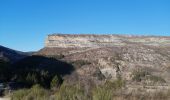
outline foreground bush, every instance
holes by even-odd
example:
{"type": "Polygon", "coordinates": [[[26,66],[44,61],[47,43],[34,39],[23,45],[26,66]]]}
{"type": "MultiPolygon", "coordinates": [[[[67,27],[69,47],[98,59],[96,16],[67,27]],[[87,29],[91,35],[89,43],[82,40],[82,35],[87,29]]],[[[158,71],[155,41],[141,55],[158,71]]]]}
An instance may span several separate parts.
{"type": "Polygon", "coordinates": [[[113,97],[113,90],[112,89],[108,89],[104,87],[97,87],[93,90],[92,95],[93,100],[111,100],[113,97]]]}
{"type": "Polygon", "coordinates": [[[59,91],[55,94],[55,100],[88,100],[86,94],[85,96],[84,90],[80,87],[81,86],[77,84],[75,85],[71,85],[73,86],[64,84],[60,87],[59,91]]]}
{"type": "Polygon", "coordinates": [[[29,92],[29,90],[27,89],[22,89],[17,91],[16,91],[12,94],[11,98],[13,99],[11,100],[21,100],[25,99],[29,92]]]}
{"type": "Polygon", "coordinates": [[[170,91],[160,91],[150,92],[146,92],[146,90],[135,90],[130,92],[126,92],[129,91],[125,88],[124,87],[124,81],[119,79],[112,82],[108,81],[105,84],[92,87],[91,89],[87,90],[79,84],[72,84],[72,85],[64,83],[60,88],[58,88],[52,92],[48,91],[44,89],[38,85],[36,85],[29,89],[23,89],[16,91],[11,95],[11,99],[14,100],[170,100],[170,91]]]}
{"type": "Polygon", "coordinates": [[[111,81],[107,81],[104,85],[98,86],[93,89],[92,96],[93,100],[112,100],[113,99],[116,92],[116,91],[121,89],[125,86],[125,82],[120,78],[118,78],[118,79],[112,82],[111,81]]]}
{"type": "Polygon", "coordinates": [[[33,86],[31,89],[23,89],[16,91],[13,93],[12,92],[11,99],[14,100],[48,100],[49,98],[49,92],[38,85],[33,86]]]}

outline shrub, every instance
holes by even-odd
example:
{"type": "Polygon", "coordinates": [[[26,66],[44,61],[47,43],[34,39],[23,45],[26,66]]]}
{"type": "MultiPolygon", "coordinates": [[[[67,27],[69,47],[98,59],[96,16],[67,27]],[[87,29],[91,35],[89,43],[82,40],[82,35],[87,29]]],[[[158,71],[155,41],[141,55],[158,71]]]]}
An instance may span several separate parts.
{"type": "Polygon", "coordinates": [[[51,83],[51,88],[55,88],[59,86],[61,81],[61,79],[57,76],[59,75],[55,75],[52,80],[51,83]]]}
{"type": "Polygon", "coordinates": [[[60,55],[48,55],[47,57],[51,59],[61,59],[65,57],[63,54],[58,54],[60,55]]]}
{"type": "Polygon", "coordinates": [[[7,81],[10,79],[11,75],[11,71],[9,70],[10,64],[10,63],[0,59],[0,81],[4,81],[2,82],[7,81]]]}
{"type": "Polygon", "coordinates": [[[26,81],[30,84],[36,84],[38,81],[38,75],[35,73],[28,73],[26,79],[26,81]]]}
{"type": "Polygon", "coordinates": [[[141,93],[138,91],[134,91],[132,92],[121,96],[126,99],[122,99],[125,100],[169,100],[169,96],[168,92],[163,92],[165,91],[160,92],[162,91],[149,92],[141,93]]]}
{"type": "Polygon", "coordinates": [[[49,98],[49,92],[38,85],[34,85],[31,89],[24,89],[18,90],[13,93],[12,92],[11,99],[14,100],[48,100],[49,98]]]}
{"type": "Polygon", "coordinates": [[[92,96],[93,100],[111,100],[113,96],[113,89],[109,88],[111,89],[104,87],[106,86],[97,86],[97,87],[93,89],[92,96]]]}
{"type": "Polygon", "coordinates": [[[132,72],[132,80],[134,81],[141,82],[143,78],[144,78],[148,75],[150,75],[150,73],[145,70],[139,69],[132,72]]]}
{"type": "Polygon", "coordinates": [[[71,62],[72,65],[78,68],[82,67],[83,65],[87,65],[92,64],[88,61],[84,60],[78,60],[71,62]]]}
{"type": "Polygon", "coordinates": [[[11,100],[24,100],[27,95],[28,95],[29,91],[28,89],[20,89],[22,90],[18,90],[12,93],[11,98],[11,100]]]}
{"type": "Polygon", "coordinates": [[[30,91],[26,98],[28,99],[26,100],[47,100],[49,98],[49,94],[47,90],[44,89],[38,85],[34,85],[30,90],[30,91]]]}
{"type": "Polygon", "coordinates": [[[93,89],[92,96],[93,100],[112,100],[114,96],[116,90],[120,89],[125,86],[125,81],[120,78],[118,78],[118,79],[112,82],[110,81],[106,81],[106,83],[104,85],[98,86],[93,89]]]}
{"type": "Polygon", "coordinates": [[[71,85],[73,86],[64,84],[60,87],[59,91],[55,94],[55,100],[88,100],[86,94],[85,96],[84,90],[80,87],[81,86],[77,84],[75,85],[71,85]]]}
{"type": "Polygon", "coordinates": [[[155,83],[158,82],[165,83],[166,82],[162,77],[153,75],[145,70],[137,70],[133,72],[132,75],[133,76],[132,79],[134,81],[141,82],[143,80],[149,80],[155,83]]]}
{"type": "Polygon", "coordinates": [[[147,78],[150,80],[154,82],[157,82],[166,83],[166,82],[162,77],[158,76],[151,75],[147,78]]]}

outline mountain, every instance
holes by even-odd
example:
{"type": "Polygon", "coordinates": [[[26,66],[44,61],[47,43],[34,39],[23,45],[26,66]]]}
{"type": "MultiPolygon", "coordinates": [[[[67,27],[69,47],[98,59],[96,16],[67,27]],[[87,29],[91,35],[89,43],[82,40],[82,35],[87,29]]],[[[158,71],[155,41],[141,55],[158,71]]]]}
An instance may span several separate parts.
{"type": "Polygon", "coordinates": [[[11,49],[3,46],[0,46],[0,59],[3,60],[7,61],[12,62],[12,63],[17,61],[32,54],[33,53],[28,53],[14,50],[11,49]]]}
{"type": "MultiPolygon", "coordinates": [[[[152,97],[153,96],[157,99],[157,94],[154,93],[162,93],[158,95],[158,96],[162,97],[164,92],[169,100],[170,80],[170,37],[150,36],[141,36],[119,35],[111,35],[77,34],[52,34],[47,37],[45,41],[45,47],[38,51],[33,53],[27,53],[14,50],[1,46],[0,47],[0,82],[5,83],[9,83],[13,82],[18,84],[22,83],[19,88],[23,88],[22,85],[26,88],[28,88],[36,84],[38,84],[46,89],[52,89],[52,82],[55,87],[54,91],[62,90],[61,94],[65,97],[65,91],[71,90],[68,95],[74,93],[72,89],[77,91],[77,89],[72,87],[76,86],[79,90],[82,86],[80,93],[85,93],[85,97],[88,95],[92,96],[96,89],[99,89],[101,92],[100,96],[104,93],[115,93],[114,97],[116,96],[120,97],[124,96],[125,100],[127,96],[133,97],[133,93],[137,96],[142,96],[142,100],[144,94],[146,99],[148,94],[152,97]],[[65,86],[69,86],[68,90],[65,86]],[[66,89],[63,92],[63,87],[66,89]],[[8,61],[13,62],[9,63],[8,61]]],[[[99,93],[96,91],[97,95],[99,93]]]]}
{"type": "MultiPolygon", "coordinates": [[[[27,56],[30,54],[14,50],[1,46],[0,47],[0,58],[8,61],[12,62],[9,73],[12,71],[11,75],[19,75],[15,77],[10,76],[10,78],[16,81],[25,81],[26,77],[36,73],[38,80],[42,73],[49,73],[50,78],[47,78],[50,80],[56,74],[62,77],[66,81],[70,84],[79,82],[84,85],[89,84],[101,84],[107,80],[112,81],[119,79],[125,80],[126,82],[127,90],[132,90],[136,88],[139,88],[144,85],[148,91],[156,89],[161,90],[163,86],[165,89],[169,89],[170,79],[170,37],[150,36],[138,36],[116,35],[111,35],[77,34],[53,34],[48,36],[45,42],[45,47],[37,52],[35,52],[33,56],[27,56]],[[19,76],[22,72],[23,77],[19,76]]],[[[44,81],[39,80],[40,84],[44,81]]]]}
{"type": "MultiPolygon", "coordinates": [[[[77,34],[52,34],[47,37],[45,43],[45,47],[38,52],[37,54],[49,57],[53,57],[72,64],[76,68],[75,71],[79,81],[85,84],[89,84],[89,82],[94,82],[95,84],[99,84],[107,80],[113,81],[114,80],[121,77],[121,79],[126,80],[127,85],[129,90],[136,88],[138,88],[144,84],[149,87],[145,88],[149,91],[152,90],[149,86],[153,85],[155,89],[162,89],[158,86],[165,86],[165,89],[169,89],[170,79],[170,37],[152,36],[142,36],[120,35],[111,35],[77,34]]],[[[71,81],[76,77],[74,74],[67,79],[70,83],[76,81],[71,81]]]]}

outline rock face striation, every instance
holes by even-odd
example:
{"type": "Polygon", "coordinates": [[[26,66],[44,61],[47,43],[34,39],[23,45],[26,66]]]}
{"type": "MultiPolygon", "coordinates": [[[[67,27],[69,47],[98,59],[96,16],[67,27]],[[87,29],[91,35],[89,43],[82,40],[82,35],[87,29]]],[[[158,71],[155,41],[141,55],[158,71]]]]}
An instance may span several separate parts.
{"type": "Polygon", "coordinates": [[[85,34],[51,34],[53,35],[48,35],[48,36],[45,42],[45,47],[54,47],[65,48],[84,47],[106,47],[119,46],[123,46],[128,44],[129,43],[139,43],[145,45],[149,45],[158,46],[162,45],[166,46],[170,46],[170,37],[162,37],[140,36],[136,36],[118,35],[103,35],[85,34]]]}

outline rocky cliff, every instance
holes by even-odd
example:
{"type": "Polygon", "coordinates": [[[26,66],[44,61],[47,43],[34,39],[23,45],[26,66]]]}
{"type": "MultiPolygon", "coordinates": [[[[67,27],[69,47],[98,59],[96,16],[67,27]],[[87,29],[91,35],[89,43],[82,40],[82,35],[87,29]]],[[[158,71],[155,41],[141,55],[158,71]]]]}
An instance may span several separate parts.
{"type": "Polygon", "coordinates": [[[59,59],[68,62],[74,65],[76,70],[75,69],[76,76],[72,75],[71,74],[72,78],[68,78],[72,81],[77,76],[81,82],[88,84],[89,80],[93,81],[97,84],[106,80],[114,80],[120,77],[124,80],[126,80],[127,85],[129,89],[132,88],[142,88],[148,86],[147,88],[144,88],[150,91],[163,88],[165,89],[169,89],[170,79],[170,37],[146,36],[138,36],[116,35],[89,35],[81,34],[77,35],[69,34],[54,34],[48,36],[45,43],[45,47],[39,51],[39,54],[49,56],[56,57],[60,57],[56,59],[59,59]],[[150,88],[149,86],[154,86],[154,90],[153,87],[150,88]]]}
{"type": "Polygon", "coordinates": [[[85,34],[76,34],[78,35],[72,34],[51,34],[53,35],[48,35],[48,36],[45,42],[45,46],[48,47],[57,47],[61,48],[78,47],[107,47],[118,46],[122,46],[126,45],[130,43],[139,43],[144,45],[163,46],[170,46],[170,37],[163,37],[145,36],[136,36],[118,35],[103,35],[85,34]]]}

